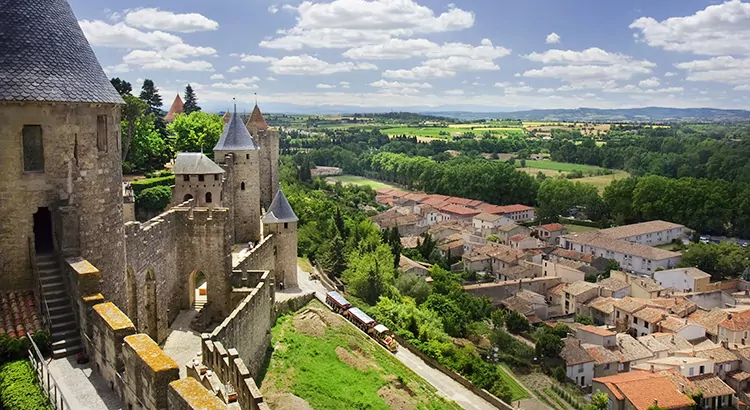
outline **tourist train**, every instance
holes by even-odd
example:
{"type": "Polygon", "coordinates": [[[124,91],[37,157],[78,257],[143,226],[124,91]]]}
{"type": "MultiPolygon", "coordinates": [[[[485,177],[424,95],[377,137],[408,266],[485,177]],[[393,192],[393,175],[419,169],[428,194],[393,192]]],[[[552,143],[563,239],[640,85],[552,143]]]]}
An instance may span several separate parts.
{"type": "Polygon", "coordinates": [[[339,292],[331,291],[326,294],[326,303],[331,307],[333,311],[340,314],[346,318],[356,326],[376,340],[390,351],[397,352],[398,345],[389,329],[385,326],[378,323],[368,315],[358,308],[351,305],[339,292]]]}

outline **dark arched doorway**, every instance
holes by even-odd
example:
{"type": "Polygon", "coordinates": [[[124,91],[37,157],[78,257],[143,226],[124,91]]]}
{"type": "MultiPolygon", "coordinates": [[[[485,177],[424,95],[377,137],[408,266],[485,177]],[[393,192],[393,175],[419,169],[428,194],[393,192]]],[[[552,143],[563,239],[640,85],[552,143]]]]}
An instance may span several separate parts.
{"type": "Polygon", "coordinates": [[[187,201],[194,198],[193,197],[191,194],[186,194],[183,199],[183,202],[187,201]]]}
{"type": "Polygon", "coordinates": [[[33,227],[35,247],[36,252],[41,253],[49,253],[54,251],[52,225],[52,219],[50,210],[46,207],[40,207],[33,216],[33,227]]]}

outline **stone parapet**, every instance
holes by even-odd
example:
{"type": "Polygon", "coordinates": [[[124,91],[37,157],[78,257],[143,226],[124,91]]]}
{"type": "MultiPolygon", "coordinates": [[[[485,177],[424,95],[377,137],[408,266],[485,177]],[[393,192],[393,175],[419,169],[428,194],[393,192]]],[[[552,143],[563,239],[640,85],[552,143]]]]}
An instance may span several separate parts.
{"type": "Polygon", "coordinates": [[[171,410],[226,410],[227,406],[218,398],[207,390],[194,378],[187,378],[185,379],[177,380],[170,383],[167,397],[168,407],[171,410]]]}
{"type": "Polygon", "coordinates": [[[167,397],[168,387],[171,382],[179,379],[179,367],[175,361],[160,349],[158,345],[146,334],[134,334],[124,338],[123,353],[125,365],[124,381],[127,387],[125,391],[125,399],[128,404],[140,403],[142,407],[150,409],[168,409],[167,397]]]}

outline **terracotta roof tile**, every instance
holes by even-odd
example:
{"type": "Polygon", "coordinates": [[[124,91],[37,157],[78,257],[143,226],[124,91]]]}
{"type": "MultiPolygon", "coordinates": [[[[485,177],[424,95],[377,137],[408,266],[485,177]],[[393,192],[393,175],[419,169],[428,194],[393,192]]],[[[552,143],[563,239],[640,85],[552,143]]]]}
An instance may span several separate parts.
{"type": "Polygon", "coordinates": [[[637,256],[656,261],[679,257],[682,255],[678,252],[674,252],[650,246],[618,239],[601,232],[602,231],[589,231],[565,235],[564,238],[572,243],[581,244],[614,252],[637,256]]]}
{"type": "Polygon", "coordinates": [[[583,347],[587,352],[594,360],[597,365],[600,365],[610,363],[615,363],[619,362],[619,355],[614,351],[605,347],[600,345],[590,344],[584,344],[583,347]]]}
{"type": "Polygon", "coordinates": [[[750,330],[750,309],[742,312],[729,314],[726,319],[725,319],[719,323],[719,327],[724,327],[732,331],[741,331],[750,330]]]}
{"type": "Polygon", "coordinates": [[[614,307],[622,311],[627,312],[632,314],[646,306],[645,302],[639,299],[628,296],[622,299],[618,299],[613,302],[614,307]]]}
{"type": "Polygon", "coordinates": [[[593,255],[575,251],[573,250],[567,250],[560,248],[558,248],[554,250],[553,249],[552,254],[560,258],[568,259],[582,262],[587,263],[591,263],[595,257],[593,255]]]}
{"type": "Polygon", "coordinates": [[[614,306],[613,304],[615,300],[614,298],[606,297],[598,297],[591,300],[587,304],[590,308],[595,309],[606,314],[611,314],[614,310],[614,306]]]}
{"type": "Polygon", "coordinates": [[[731,378],[737,381],[743,381],[749,379],[750,379],[750,373],[740,370],[736,370],[726,374],[728,378],[731,378]]]}
{"type": "Polygon", "coordinates": [[[593,289],[597,289],[599,287],[595,284],[583,281],[578,281],[569,285],[565,290],[565,292],[574,296],[577,296],[593,289]]]}
{"type": "Polygon", "coordinates": [[[42,325],[40,317],[37,311],[36,300],[33,291],[10,291],[6,292],[0,292],[0,335],[4,334],[11,338],[21,338],[42,330],[42,325]]]}
{"type": "Polygon", "coordinates": [[[617,335],[616,334],[616,333],[601,327],[599,327],[588,325],[583,325],[578,327],[578,331],[579,330],[594,334],[601,336],[609,337],[617,335]]]}
{"type": "Polygon", "coordinates": [[[735,391],[715,375],[711,374],[704,375],[690,378],[689,379],[703,395],[704,398],[708,398],[717,397],[725,395],[734,395],[735,391]]]}
{"type": "Polygon", "coordinates": [[[167,114],[165,115],[164,120],[168,122],[174,121],[176,115],[184,113],[184,107],[183,102],[179,94],[177,94],[167,114]]]}
{"type": "Polygon", "coordinates": [[[629,401],[638,410],[646,410],[657,401],[660,407],[667,409],[686,407],[694,404],[694,401],[684,394],[679,391],[679,387],[675,384],[669,376],[663,373],[637,372],[630,372],[602,378],[595,378],[594,380],[605,384],[613,393],[618,392],[615,396],[620,396],[629,401]]]}
{"type": "Polygon", "coordinates": [[[564,347],[559,356],[565,361],[567,366],[571,366],[584,363],[595,361],[583,347],[580,340],[570,337],[564,338],[564,347]]]}
{"type": "Polygon", "coordinates": [[[502,216],[500,215],[492,214],[484,212],[482,212],[473,218],[482,221],[490,222],[494,222],[502,218],[502,216]]]}
{"type": "Polygon", "coordinates": [[[624,333],[618,333],[616,336],[617,344],[619,347],[619,351],[621,358],[621,362],[631,362],[653,357],[653,353],[636,339],[629,335],[624,333]]]}
{"type": "Polygon", "coordinates": [[[473,216],[477,215],[481,212],[461,205],[449,204],[437,208],[442,212],[448,213],[456,215],[467,216],[473,216]]]}
{"type": "Polygon", "coordinates": [[[563,225],[559,223],[548,223],[550,224],[546,224],[538,226],[538,228],[541,228],[548,231],[553,232],[563,231],[565,229],[564,225],[563,225]]]}
{"type": "Polygon", "coordinates": [[[707,312],[703,311],[697,311],[688,316],[688,321],[703,326],[707,329],[707,333],[718,335],[718,325],[728,317],[728,313],[720,309],[717,308],[707,312]]]}
{"type": "Polygon", "coordinates": [[[639,310],[633,314],[634,317],[640,319],[649,323],[649,324],[653,324],[658,322],[665,318],[667,314],[663,310],[650,307],[648,307],[639,310]]]}
{"type": "Polygon", "coordinates": [[[722,363],[740,360],[738,356],[724,347],[719,346],[715,348],[703,350],[695,351],[695,356],[698,357],[705,358],[713,360],[717,363],[722,363]]]}
{"type": "Polygon", "coordinates": [[[600,230],[599,232],[606,234],[614,238],[619,239],[648,234],[651,233],[678,228],[684,228],[684,226],[682,225],[660,220],[651,221],[633,224],[610,228],[600,230]]]}

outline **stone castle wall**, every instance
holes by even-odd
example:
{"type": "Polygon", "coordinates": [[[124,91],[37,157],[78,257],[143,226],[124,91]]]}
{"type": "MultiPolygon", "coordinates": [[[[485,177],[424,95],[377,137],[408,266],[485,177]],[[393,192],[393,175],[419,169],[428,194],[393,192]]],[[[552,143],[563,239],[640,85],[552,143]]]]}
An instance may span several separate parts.
{"type": "Polygon", "coordinates": [[[162,341],[167,337],[169,324],[174,320],[181,310],[190,308],[192,294],[196,272],[203,272],[208,282],[207,295],[211,317],[223,317],[230,312],[229,294],[231,290],[227,276],[231,269],[231,227],[227,209],[220,208],[189,208],[190,201],[144,223],[134,222],[126,224],[127,276],[125,281],[105,287],[104,294],[120,296],[112,299],[132,317],[139,331],[150,334],[155,340],[162,341]]]}
{"type": "Polygon", "coordinates": [[[172,187],[173,197],[172,204],[179,204],[192,198],[194,206],[207,207],[222,207],[223,191],[223,175],[219,175],[217,180],[215,174],[204,175],[204,181],[199,181],[199,175],[189,175],[189,181],[185,181],[182,175],[176,176],[175,183],[172,187]],[[206,203],[206,194],[211,192],[211,203],[206,203]],[[187,194],[191,198],[186,198],[187,194]]]}
{"type": "Polygon", "coordinates": [[[234,229],[234,243],[258,242],[260,238],[260,217],[259,156],[259,150],[233,152],[215,151],[215,160],[225,171],[226,179],[224,185],[224,204],[232,210],[232,217],[234,229]],[[246,189],[242,190],[243,182],[246,189]]]}
{"type": "Polygon", "coordinates": [[[266,130],[259,130],[253,135],[260,148],[260,201],[262,209],[268,209],[279,185],[278,175],[279,153],[279,133],[275,130],[270,129],[266,130]]]}
{"type": "Polygon", "coordinates": [[[20,289],[33,287],[29,245],[33,235],[33,215],[40,207],[48,207],[56,220],[55,228],[59,250],[68,252],[65,256],[80,254],[97,264],[100,269],[117,277],[124,275],[125,260],[122,233],[121,151],[119,130],[120,106],[111,104],[72,104],[5,103],[0,108],[0,207],[0,267],[4,271],[2,289],[20,289]],[[41,125],[44,163],[43,171],[24,172],[22,136],[24,125],[41,125]],[[100,151],[97,142],[97,116],[106,116],[105,149],[100,151]],[[65,211],[66,218],[63,226],[61,207],[72,207],[65,211]]]}
{"type": "Polygon", "coordinates": [[[297,223],[264,224],[264,234],[269,234],[274,237],[275,273],[276,282],[282,282],[285,288],[295,288],[298,286],[297,275],[297,223]]]}

